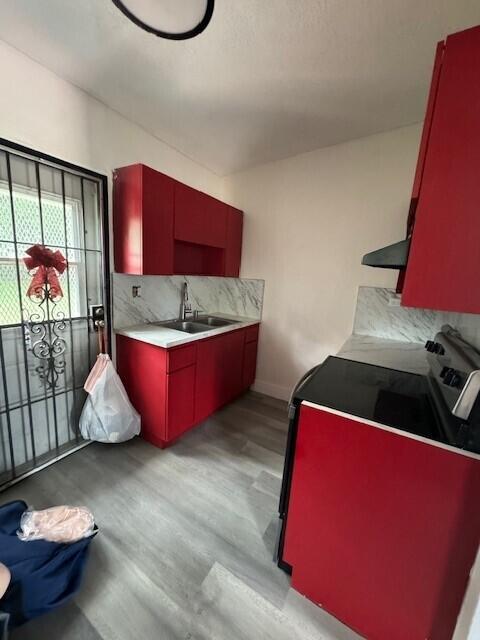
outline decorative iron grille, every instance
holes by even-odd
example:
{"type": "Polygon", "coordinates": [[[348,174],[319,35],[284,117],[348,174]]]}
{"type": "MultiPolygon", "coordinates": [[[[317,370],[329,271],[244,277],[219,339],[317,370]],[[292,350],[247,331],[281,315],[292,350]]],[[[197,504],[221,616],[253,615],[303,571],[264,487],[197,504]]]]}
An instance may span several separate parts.
{"type": "Polygon", "coordinates": [[[103,179],[0,147],[0,487],[79,447],[78,419],[85,399],[83,386],[96,354],[96,338],[91,330],[88,310],[91,305],[102,304],[104,299],[103,220],[103,179]],[[62,294],[54,294],[47,279],[38,295],[26,295],[37,269],[27,269],[24,259],[32,245],[39,245],[43,251],[58,251],[67,261],[63,273],[55,271],[62,294]]]}

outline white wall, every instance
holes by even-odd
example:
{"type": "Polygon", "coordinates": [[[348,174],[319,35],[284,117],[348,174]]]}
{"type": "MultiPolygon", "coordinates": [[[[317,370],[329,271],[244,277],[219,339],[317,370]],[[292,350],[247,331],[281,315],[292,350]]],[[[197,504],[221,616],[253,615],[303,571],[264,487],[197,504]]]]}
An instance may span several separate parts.
{"type": "Polygon", "coordinates": [[[266,282],[256,389],[286,399],[292,386],[307,369],[337,351],[351,331],[358,285],[395,286],[397,273],[360,266],[362,254],[403,238],[417,156],[421,125],[415,125],[308,153],[248,170],[226,179],[226,196],[246,212],[241,277],[262,277],[266,282]]]}
{"type": "Polygon", "coordinates": [[[146,132],[140,127],[125,118],[0,40],[1,89],[0,94],[0,136],[43,152],[110,176],[113,168],[141,161],[212,195],[222,196],[222,180],[217,176],[146,132]]]}

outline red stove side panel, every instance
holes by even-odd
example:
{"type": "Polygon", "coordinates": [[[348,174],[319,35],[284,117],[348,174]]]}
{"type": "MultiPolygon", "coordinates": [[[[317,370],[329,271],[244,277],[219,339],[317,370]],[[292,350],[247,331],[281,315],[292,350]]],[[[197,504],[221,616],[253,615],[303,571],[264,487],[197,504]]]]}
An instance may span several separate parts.
{"type": "Polygon", "coordinates": [[[477,504],[480,491],[480,461],[323,410],[302,406],[300,416],[286,532],[284,559],[293,567],[292,586],[307,597],[370,640],[449,640],[452,635],[480,538],[480,511],[477,504]]]}

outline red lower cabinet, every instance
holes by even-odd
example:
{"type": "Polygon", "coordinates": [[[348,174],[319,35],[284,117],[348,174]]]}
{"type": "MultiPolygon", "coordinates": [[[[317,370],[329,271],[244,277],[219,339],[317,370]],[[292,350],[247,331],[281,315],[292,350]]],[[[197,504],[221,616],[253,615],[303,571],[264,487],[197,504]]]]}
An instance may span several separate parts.
{"type": "Polygon", "coordinates": [[[194,423],[194,394],[196,371],[196,344],[167,350],[123,336],[117,336],[117,368],[132,403],[141,416],[142,437],[160,447],[175,439],[194,423]]]}
{"type": "Polygon", "coordinates": [[[245,337],[243,329],[198,342],[197,363],[199,373],[196,386],[195,421],[199,422],[241,393],[242,389],[242,373],[245,337]]]}
{"type": "Polygon", "coordinates": [[[117,336],[117,368],[131,401],[141,416],[143,438],[160,447],[164,447],[176,440],[183,433],[238,396],[254,382],[258,329],[254,326],[229,332],[171,349],[165,349],[123,336],[117,336]]]}
{"type": "Polygon", "coordinates": [[[301,406],[284,549],[284,559],[292,568],[292,587],[370,640],[451,640],[480,539],[480,512],[477,505],[480,492],[480,462],[476,459],[363,423],[345,416],[307,406],[301,406]]]}
{"type": "Polygon", "coordinates": [[[171,441],[176,439],[185,431],[191,427],[194,422],[194,399],[196,365],[192,365],[179,370],[166,376],[167,397],[166,420],[166,440],[171,441]]]}
{"type": "Polygon", "coordinates": [[[117,348],[117,369],[131,402],[141,416],[141,422],[142,436],[157,446],[164,446],[167,440],[166,420],[167,388],[166,382],[167,360],[167,351],[146,343],[131,339],[124,336],[117,336],[116,344],[117,348]]]}
{"type": "Polygon", "coordinates": [[[243,367],[242,376],[242,382],[243,386],[247,388],[252,385],[255,379],[256,370],[257,354],[258,345],[256,341],[254,342],[249,342],[245,344],[243,367]]]}

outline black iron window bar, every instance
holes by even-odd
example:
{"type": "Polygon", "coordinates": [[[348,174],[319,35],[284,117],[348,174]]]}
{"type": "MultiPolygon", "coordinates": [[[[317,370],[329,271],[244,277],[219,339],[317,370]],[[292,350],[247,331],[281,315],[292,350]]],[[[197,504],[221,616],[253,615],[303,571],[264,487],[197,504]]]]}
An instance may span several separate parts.
{"type": "MultiPolygon", "coordinates": [[[[51,293],[49,285],[45,283],[43,295],[37,299],[29,299],[37,305],[20,324],[0,325],[0,368],[3,386],[4,408],[0,410],[0,427],[5,420],[7,444],[3,452],[4,459],[10,458],[9,471],[0,475],[0,486],[9,484],[22,475],[29,472],[53,458],[61,457],[68,449],[76,448],[79,443],[77,420],[81,409],[78,405],[78,397],[83,388],[83,380],[77,381],[74,342],[74,323],[83,321],[86,326],[86,346],[89,371],[92,364],[90,343],[89,316],[72,316],[70,276],[68,262],[68,251],[82,251],[84,262],[84,286],[87,309],[89,304],[88,273],[88,253],[96,254],[103,258],[101,249],[87,249],[86,235],[87,231],[85,211],[85,180],[92,182],[96,179],[75,174],[54,166],[61,176],[61,194],[65,244],[53,246],[64,251],[66,259],[66,294],[68,314],[58,309],[58,302],[51,293]],[[18,402],[9,402],[9,393],[4,346],[4,330],[16,328],[23,330],[22,355],[25,384],[25,396],[18,402]],[[80,209],[82,218],[83,247],[68,246],[65,179],[66,175],[79,176],[81,187],[80,209]],[[37,454],[35,443],[35,427],[32,407],[39,402],[45,402],[45,418],[49,434],[50,420],[48,404],[52,406],[54,434],[54,442],[47,453],[37,454]],[[19,409],[26,410],[31,454],[28,461],[16,464],[11,412],[19,409]],[[72,397],[73,423],[69,425],[75,436],[69,441],[60,445],[57,403],[63,395],[67,405],[70,392],[72,397]],[[29,362],[29,353],[39,361],[33,369],[43,385],[43,394],[39,397],[32,397],[29,362]],[[70,359],[71,385],[67,380],[66,358],[70,359]],[[67,353],[66,330],[69,330],[70,348],[67,353]],[[63,389],[57,389],[61,377],[64,383],[63,389]]],[[[22,300],[25,294],[22,288],[23,255],[21,255],[16,230],[14,191],[15,187],[12,177],[11,158],[16,156],[34,164],[35,170],[40,225],[41,245],[45,244],[44,222],[42,207],[42,192],[40,174],[40,162],[33,158],[14,153],[0,147],[0,153],[5,156],[11,217],[12,239],[0,237],[0,242],[13,245],[16,278],[20,308],[23,314],[22,300]]],[[[102,226],[102,208],[105,204],[105,198],[101,199],[101,190],[105,188],[105,182],[97,181],[97,198],[98,224],[102,226]]],[[[23,442],[24,450],[28,450],[27,443],[23,442]]],[[[67,417],[71,415],[68,406],[66,412],[67,417]]],[[[102,292],[105,283],[101,285],[102,292]]]]}

